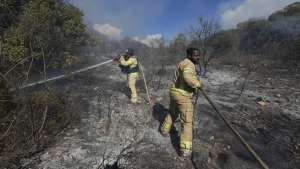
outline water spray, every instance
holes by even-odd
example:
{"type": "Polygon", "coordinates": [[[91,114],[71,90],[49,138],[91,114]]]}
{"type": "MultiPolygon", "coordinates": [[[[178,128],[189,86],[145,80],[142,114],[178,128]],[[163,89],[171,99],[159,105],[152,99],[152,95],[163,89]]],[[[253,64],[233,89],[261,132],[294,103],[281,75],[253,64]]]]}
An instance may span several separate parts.
{"type": "MultiPolygon", "coordinates": [[[[24,88],[40,84],[51,81],[59,79],[72,75],[85,71],[86,71],[93,68],[109,63],[113,61],[114,60],[109,60],[105,62],[104,62],[91,66],[75,71],[70,73],[71,74],[62,75],[48,79],[39,81],[37,82],[31,83],[24,86],[22,87],[24,88]]],[[[14,90],[13,88],[12,90],[14,90]]]]}

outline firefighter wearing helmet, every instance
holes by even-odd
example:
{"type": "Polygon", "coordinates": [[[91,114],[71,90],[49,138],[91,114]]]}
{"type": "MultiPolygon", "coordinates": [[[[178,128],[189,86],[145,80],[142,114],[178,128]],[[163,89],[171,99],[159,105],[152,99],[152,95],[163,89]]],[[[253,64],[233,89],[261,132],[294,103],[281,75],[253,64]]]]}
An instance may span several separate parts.
{"type": "Polygon", "coordinates": [[[117,56],[119,57],[113,60],[117,60],[121,69],[121,71],[127,75],[127,88],[128,86],[130,90],[130,94],[131,100],[130,98],[131,103],[136,104],[138,103],[137,96],[136,88],[135,86],[138,75],[139,70],[139,66],[137,58],[134,55],[134,51],[132,48],[128,48],[123,56],[117,56]]]}
{"type": "Polygon", "coordinates": [[[181,122],[180,141],[180,156],[185,157],[190,157],[192,153],[193,126],[194,115],[193,94],[196,88],[203,87],[198,79],[196,71],[195,65],[199,63],[200,53],[197,48],[190,48],[186,50],[187,56],[184,60],[179,63],[176,69],[174,74],[174,78],[170,88],[170,98],[169,111],[162,125],[161,130],[161,134],[165,137],[169,133],[175,120],[179,117],[181,122]]]}

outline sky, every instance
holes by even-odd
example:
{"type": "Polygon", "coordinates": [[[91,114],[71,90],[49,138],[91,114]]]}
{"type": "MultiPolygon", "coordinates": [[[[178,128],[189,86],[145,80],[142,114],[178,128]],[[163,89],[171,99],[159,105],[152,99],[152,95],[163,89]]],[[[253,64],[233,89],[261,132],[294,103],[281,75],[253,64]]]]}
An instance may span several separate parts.
{"type": "Polygon", "coordinates": [[[110,37],[116,39],[120,39],[126,36],[146,44],[148,44],[152,39],[164,37],[168,39],[171,39],[175,37],[182,31],[191,27],[191,26],[195,27],[199,26],[199,18],[201,17],[205,20],[211,20],[220,22],[223,30],[235,28],[238,23],[246,21],[251,18],[261,18],[265,19],[276,11],[284,8],[284,7],[300,0],[70,0],[70,3],[83,10],[85,22],[90,25],[97,31],[110,37]]]}

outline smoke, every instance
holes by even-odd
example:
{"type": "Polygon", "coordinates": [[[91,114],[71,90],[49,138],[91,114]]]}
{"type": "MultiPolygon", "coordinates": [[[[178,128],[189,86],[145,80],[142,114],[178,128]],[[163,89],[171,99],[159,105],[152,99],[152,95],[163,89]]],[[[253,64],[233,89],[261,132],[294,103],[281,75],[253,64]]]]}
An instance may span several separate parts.
{"type": "Polygon", "coordinates": [[[160,34],[157,34],[153,35],[147,35],[146,39],[144,39],[140,40],[138,37],[134,37],[133,40],[138,41],[149,46],[151,46],[152,45],[154,41],[158,40],[163,36],[160,34]]]}
{"type": "Polygon", "coordinates": [[[121,37],[122,29],[112,26],[111,25],[106,23],[106,24],[101,25],[97,24],[96,24],[93,26],[94,30],[95,30],[114,39],[121,39],[121,37]]]}
{"type": "MultiPolygon", "coordinates": [[[[109,24],[107,23],[102,25],[98,24],[94,24],[93,28],[97,31],[113,39],[121,39],[122,37],[122,29],[112,26],[109,24]]],[[[158,40],[163,36],[160,34],[155,34],[153,35],[147,35],[145,39],[139,39],[139,37],[134,37],[133,40],[140,42],[149,46],[151,46],[151,45],[154,41],[158,40]]]]}
{"type": "Polygon", "coordinates": [[[118,33],[115,35],[116,37],[123,36],[121,37],[127,36],[132,37],[136,36],[143,37],[149,32],[149,24],[157,19],[157,17],[161,15],[165,6],[169,1],[155,1],[125,0],[127,1],[119,0],[85,0],[87,1],[79,0],[70,1],[80,8],[84,9],[85,13],[85,17],[89,23],[90,22],[97,24],[93,27],[98,31],[105,32],[106,35],[114,35],[114,33],[118,33]],[[118,29],[122,29],[121,33],[118,29]]]}
{"type": "Polygon", "coordinates": [[[287,6],[299,0],[286,0],[282,1],[276,0],[252,0],[238,1],[234,0],[236,1],[232,1],[219,4],[218,8],[221,12],[220,16],[220,20],[222,24],[222,28],[225,29],[235,28],[238,23],[244,22],[252,18],[266,18],[276,11],[283,9],[286,5],[287,6]],[[229,8],[234,8],[232,9],[229,8]]]}

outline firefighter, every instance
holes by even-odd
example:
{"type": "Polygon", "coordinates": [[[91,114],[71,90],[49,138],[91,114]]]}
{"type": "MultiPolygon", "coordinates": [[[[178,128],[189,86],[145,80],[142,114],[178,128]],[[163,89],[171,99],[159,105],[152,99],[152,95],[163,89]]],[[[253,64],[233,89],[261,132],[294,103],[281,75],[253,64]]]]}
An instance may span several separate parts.
{"type": "Polygon", "coordinates": [[[121,56],[118,56],[118,58],[113,59],[119,62],[119,66],[121,69],[121,71],[127,75],[127,87],[129,87],[130,91],[130,98],[131,96],[130,102],[134,104],[140,103],[139,102],[137,99],[137,94],[135,84],[136,84],[136,80],[138,76],[139,68],[138,60],[137,59],[134,55],[134,51],[132,48],[128,48],[125,54],[121,56]]]}
{"type": "Polygon", "coordinates": [[[184,60],[179,63],[175,71],[173,81],[170,87],[170,98],[169,111],[162,125],[161,129],[161,133],[165,138],[170,131],[174,122],[179,116],[181,121],[180,142],[180,156],[185,157],[190,157],[192,153],[193,125],[194,110],[193,99],[193,94],[196,88],[203,87],[198,79],[196,71],[195,65],[199,63],[200,55],[200,51],[196,48],[190,48],[186,50],[187,56],[184,60]]]}

